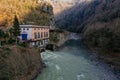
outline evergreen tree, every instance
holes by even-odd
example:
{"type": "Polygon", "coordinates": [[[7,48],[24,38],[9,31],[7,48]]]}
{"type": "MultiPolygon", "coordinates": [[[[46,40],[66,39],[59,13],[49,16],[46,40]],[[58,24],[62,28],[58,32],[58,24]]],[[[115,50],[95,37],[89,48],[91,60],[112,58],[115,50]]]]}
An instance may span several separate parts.
{"type": "Polygon", "coordinates": [[[19,23],[17,16],[15,14],[13,25],[13,35],[16,40],[16,45],[17,43],[17,37],[20,36],[20,31],[21,33],[19,23]]]}
{"type": "Polygon", "coordinates": [[[1,47],[3,39],[4,39],[4,34],[5,36],[4,30],[3,32],[0,28],[0,47],[1,47]]]}
{"type": "Polygon", "coordinates": [[[10,36],[9,35],[8,31],[7,30],[4,34],[4,38],[6,43],[7,43],[10,36]]]}
{"type": "Polygon", "coordinates": [[[13,35],[16,39],[18,37],[16,36],[20,36],[20,28],[18,19],[16,15],[15,16],[13,24],[13,35]]]}
{"type": "Polygon", "coordinates": [[[8,32],[9,32],[9,37],[11,37],[12,39],[13,35],[13,28],[10,28],[8,32]]]}

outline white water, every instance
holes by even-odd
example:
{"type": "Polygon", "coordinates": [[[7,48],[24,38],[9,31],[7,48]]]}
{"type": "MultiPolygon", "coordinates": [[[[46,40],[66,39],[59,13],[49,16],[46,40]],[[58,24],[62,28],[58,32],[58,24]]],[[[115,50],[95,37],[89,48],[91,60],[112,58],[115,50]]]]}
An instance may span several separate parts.
{"type": "Polygon", "coordinates": [[[44,69],[42,73],[43,74],[40,74],[36,80],[118,80],[115,76],[110,70],[110,69],[103,64],[97,61],[95,57],[94,59],[94,56],[92,56],[90,51],[84,47],[81,43],[81,41],[77,40],[76,41],[76,37],[75,40],[73,40],[67,41],[63,47],[63,48],[58,51],[53,52],[49,51],[43,52],[42,55],[43,60],[47,66],[48,67],[44,69]]]}

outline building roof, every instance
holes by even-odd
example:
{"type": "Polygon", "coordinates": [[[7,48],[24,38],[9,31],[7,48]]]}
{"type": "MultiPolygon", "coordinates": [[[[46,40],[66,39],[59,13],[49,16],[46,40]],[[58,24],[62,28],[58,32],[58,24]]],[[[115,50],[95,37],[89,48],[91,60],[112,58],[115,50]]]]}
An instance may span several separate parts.
{"type": "Polygon", "coordinates": [[[49,28],[49,26],[44,26],[32,25],[20,25],[21,28],[49,28]]]}

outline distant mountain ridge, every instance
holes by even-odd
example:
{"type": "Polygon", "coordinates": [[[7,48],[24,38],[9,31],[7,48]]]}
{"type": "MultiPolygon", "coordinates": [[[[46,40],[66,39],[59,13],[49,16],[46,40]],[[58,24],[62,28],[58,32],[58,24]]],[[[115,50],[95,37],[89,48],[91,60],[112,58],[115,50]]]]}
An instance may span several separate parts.
{"type": "Polygon", "coordinates": [[[51,0],[51,2],[53,5],[54,11],[53,9],[55,16],[65,10],[69,8],[73,7],[73,6],[83,2],[84,2],[88,1],[87,2],[92,0],[51,0]]]}
{"type": "Polygon", "coordinates": [[[73,7],[68,8],[57,15],[56,19],[56,23],[59,28],[64,29],[73,30],[74,28],[74,31],[79,31],[77,32],[81,31],[81,27],[83,27],[96,22],[101,22],[102,20],[102,22],[106,21],[104,22],[117,18],[119,18],[120,14],[120,0],[78,0],[78,3],[80,3],[72,6],[73,7]],[[80,1],[82,2],[79,2],[80,1]]]}

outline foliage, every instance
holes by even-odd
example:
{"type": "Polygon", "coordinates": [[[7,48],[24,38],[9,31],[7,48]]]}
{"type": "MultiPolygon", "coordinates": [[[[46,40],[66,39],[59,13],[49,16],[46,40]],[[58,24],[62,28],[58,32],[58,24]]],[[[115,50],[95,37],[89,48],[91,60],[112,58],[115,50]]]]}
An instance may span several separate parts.
{"type": "Polygon", "coordinates": [[[0,40],[3,39],[4,35],[5,35],[4,31],[0,29],[0,40]]]}
{"type": "Polygon", "coordinates": [[[49,25],[49,21],[51,20],[51,16],[53,15],[52,8],[51,4],[43,1],[41,2],[37,2],[41,0],[0,0],[0,6],[1,4],[0,11],[0,26],[5,26],[9,27],[13,25],[13,23],[12,23],[14,20],[14,15],[16,15],[18,17],[20,24],[29,24],[44,25],[49,25]]]}
{"type": "Polygon", "coordinates": [[[22,47],[27,47],[27,43],[25,42],[23,42],[18,45],[22,47]]]}
{"type": "Polygon", "coordinates": [[[38,51],[32,48],[24,48],[12,46],[8,47],[9,46],[0,48],[0,80],[29,80],[33,79],[34,76],[33,75],[37,74],[40,69],[42,68],[42,64],[40,56],[38,51]]]}
{"type": "Polygon", "coordinates": [[[86,35],[85,39],[87,43],[91,46],[96,47],[98,47],[104,50],[115,52],[120,52],[120,44],[119,46],[120,42],[120,35],[115,33],[116,32],[113,32],[110,28],[106,27],[103,27],[103,28],[96,30],[93,31],[87,35],[86,35]]]}
{"type": "Polygon", "coordinates": [[[84,1],[86,2],[80,3],[77,5],[73,6],[70,8],[66,9],[59,14],[57,15],[56,19],[56,23],[58,27],[62,29],[66,29],[70,31],[79,32],[81,32],[81,28],[82,30],[85,28],[87,27],[85,26],[91,26],[89,25],[94,24],[100,22],[101,22],[101,24],[105,22],[105,23],[107,22],[111,23],[109,22],[116,20],[114,19],[120,18],[120,0],[108,0],[110,1],[106,0],[91,0],[91,2],[87,2],[87,0],[84,1]],[[84,25],[84,28],[83,27],[84,25]]]}
{"type": "Polygon", "coordinates": [[[8,44],[12,44],[15,43],[15,39],[14,39],[10,37],[8,40],[8,44]]]}
{"type": "Polygon", "coordinates": [[[51,32],[50,35],[50,41],[56,43],[54,42],[58,42],[58,33],[56,32],[51,32]]]}
{"type": "Polygon", "coordinates": [[[86,1],[81,4],[73,6],[70,8],[69,8],[62,12],[58,15],[57,16],[61,18],[57,19],[56,20],[57,26],[63,29],[70,30],[68,31],[80,32],[82,33],[86,43],[90,46],[95,47],[102,48],[100,49],[107,50],[113,52],[120,52],[120,19],[120,0],[90,0],[92,1],[88,3],[87,0],[84,0],[86,1]]]}
{"type": "Polygon", "coordinates": [[[0,47],[1,47],[3,39],[4,39],[5,35],[4,30],[3,32],[0,28],[0,47]]]}
{"type": "Polygon", "coordinates": [[[13,25],[13,33],[14,37],[20,36],[20,32],[21,34],[20,29],[19,22],[17,16],[15,14],[13,25]]]}
{"type": "Polygon", "coordinates": [[[55,44],[48,44],[47,46],[46,44],[46,49],[49,50],[54,51],[55,49],[55,44]]]}

